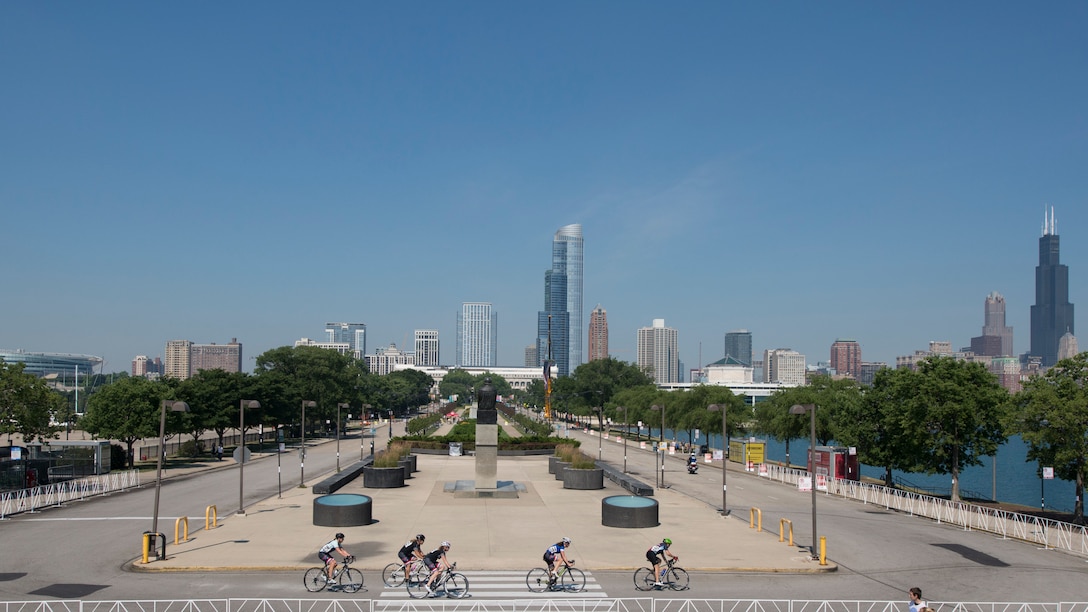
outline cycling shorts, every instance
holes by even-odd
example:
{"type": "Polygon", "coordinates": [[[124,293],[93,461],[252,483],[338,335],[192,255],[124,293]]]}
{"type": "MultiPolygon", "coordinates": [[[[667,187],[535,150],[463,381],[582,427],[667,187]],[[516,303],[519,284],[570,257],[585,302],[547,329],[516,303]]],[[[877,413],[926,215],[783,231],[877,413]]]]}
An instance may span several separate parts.
{"type": "Polygon", "coordinates": [[[335,560],[331,554],[319,550],[318,554],[319,558],[323,563],[327,564],[331,561],[335,560]]]}
{"type": "Polygon", "coordinates": [[[413,557],[413,555],[407,555],[403,553],[398,552],[398,556],[402,563],[407,564],[413,557]]]}
{"type": "MultiPolygon", "coordinates": [[[[656,565],[659,561],[659,553],[656,553],[651,550],[647,550],[646,557],[649,562],[656,565]]],[[[660,556],[663,557],[663,555],[660,556]]]]}
{"type": "Polygon", "coordinates": [[[555,561],[556,555],[550,551],[546,551],[543,556],[543,560],[550,565],[555,561]]]}
{"type": "Polygon", "coordinates": [[[438,562],[432,561],[429,558],[425,557],[424,562],[427,568],[432,571],[439,565],[438,562]]]}

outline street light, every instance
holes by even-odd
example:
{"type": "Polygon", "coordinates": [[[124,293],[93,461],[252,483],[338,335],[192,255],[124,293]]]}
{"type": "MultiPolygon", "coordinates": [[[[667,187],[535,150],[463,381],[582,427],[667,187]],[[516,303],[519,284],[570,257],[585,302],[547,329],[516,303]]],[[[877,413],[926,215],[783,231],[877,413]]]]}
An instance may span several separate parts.
{"type": "Polygon", "coordinates": [[[727,482],[728,452],[729,440],[727,430],[727,404],[713,404],[707,407],[709,411],[721,411],[722,415],[723,460],[722,469],[722,516],[725,517],[729,514],[727,507],[727,482]]]}
{"type": "Polygon", "coordinates": [[[158,537],[154,534],[158,534],[157,525],[159,510],[162,465],[164,452],[165,436],[165,428],[166,412],[168,408],[172,411],[184,412],[188,412],[189,408],[188,404],[182,401],[165,400],[161,400],[160,431],[155,494],[152,531],[153,537],[158,537]]]}
{"type": "Polygon", "coordinates": [[[241,439],[238,450],[239,458],[239,506],[238,515],[245,515],[243,499],[243,487],[245,455],[247,450],[244,437],[244,412],[245,408],[260,408],[260,403],[256,400],[244,400],[240,400],[239,427],[241,439]]]}
{"type": "Polygon", "coordinates": [[[366,416],[360,416],[360,461],[363,461],[365,457],[364,452],[364,436],[363,421],[369,421],[370,417],[370,409],[373,407],[369,404],[363,404],[361,408],[361,413],[366,416]]]}
{"type": "Polygon", "coordinates": [[[651,406],[651,410],[660,411],[661,415],[661,441],[659,446],[659,450],[661,457],[661,466],[658,486],[663,488],[665,484],[665,406],[656,404],[651,406]]]}
{"type": "Polygon", "coordinates": [[[626,406],[618,406],[616,410],[622,410],[624,414],[624,431],[623,435],[624,451],[624,462],[623,473],[627,473],[627,449],[628,427],[627,414],[628,410],[626,406]]]}
{"type": "Polygon", "coordinates": [[[388,410],[389,426],[389,441],[392,442],[393,432],[393,417],[394,413],[392,409],[388,410]]]}
{"type": "Polygon", "coordinates": [[[309,400],[301,400],[301,440],[299,453],[300,457],[300,483],[299,488],[305,488],[304,479],[305,442],[305,432],[306,420],[305,413],[307,407],[313,408],[317,405],[315,401],[309,400]]]}
{"type": "Polygon", "coordinates": [[[336,469],[338,474],[341,470],[340,461],[340,437],[341,409],[350,407],[348,403],[338,403],[337,406],[336,439],[336,469]]]}
{"type": "Polygon", "coordinates": [[[816,445],[816,404],[795,404],[790,409],[790,414],[799,414],[810,413],[810,429],[809,470],[811,478],[811,502],[812,524],[812,544],[810,552],[813,559],[819,558],[817,544],[816,486],[815,461],[816,445]]]}

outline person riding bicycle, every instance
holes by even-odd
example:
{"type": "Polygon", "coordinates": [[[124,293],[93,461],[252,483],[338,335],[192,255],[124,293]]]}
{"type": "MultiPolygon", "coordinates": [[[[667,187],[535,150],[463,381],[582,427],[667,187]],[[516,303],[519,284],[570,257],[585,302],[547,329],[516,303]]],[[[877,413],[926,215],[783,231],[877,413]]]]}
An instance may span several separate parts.
{"type": "Polygon", "coordinates": [[[653,565],[655,581],[653,585],[659,587],[664,585],[661,580],[662,579],[664,570],[659,566],[665,562],[665,556],[669,557],[675,561],[679,558],[671,553],[669,549],[673,541],[668,538],[664,538],[660,543],[653,546],[647,550],[646,555],[647,560],[653,565]]]}
{"type": "Polygon", "coordinates": [[[319,559],[325,564],[325,569],[327,582],[333,582],[333,574],[337,565],[337,562],[331,553],[335,551],[345,558],[350,556],[348,552],[342,546],[346,536],[342,533],[336,533],[335,538],[321,547],[318,552],[319,559]]]}
{"type": "Polygon", "coordinates": [[[425,540],[424,534],[417,534],[414,539],[408,541],[398,552],[398,557],[407,570],[408,564],[415,559],[423,559],[423,555],[421,547],[425,540]]]}
{"type": "Polygon", "coordinates": [[[548,547],[544,553],[543,560],[548,564],[549,580],[549,584],[554,584],[558,577],[556,572],[559,560],[568,565],[574,565],[574,560],[568,560],[565,553],[565,549],[571,545],[571,540],[564,536],[561,540],[548,547]]]}
{"type": "Polygon", "coordinates": [[[434,594],[433,583],[443,570],[452,568],[446,556],[446,552],[450,549],[451,545],[449,541],[443,541],[438,548],[423,556],[423,560],[427,567],[431,572],[425,585],[427,592],[432,595],[434,594]]]}

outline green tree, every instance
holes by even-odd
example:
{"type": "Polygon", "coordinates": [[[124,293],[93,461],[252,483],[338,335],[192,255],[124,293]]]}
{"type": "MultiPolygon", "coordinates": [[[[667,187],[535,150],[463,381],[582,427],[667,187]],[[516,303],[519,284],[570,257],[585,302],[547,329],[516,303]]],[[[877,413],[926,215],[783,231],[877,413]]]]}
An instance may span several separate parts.
{"type": "MultiPolygon", "coordinates": [[[[169,387],[161,382],[153,382],[141,377],[129,377],[101,387],[89,398],[87,411],[80,422],[84,430],[99,438],[120,440],[126,447],[129,468],[133,463],[133,445],[138,439],[157,437],[161,406],[160,402],[169,396],[169,387]]],[[[181,414],[167,410],[169,431],[176,432],[183,426],[181,414]]]]}
{"type": "Polygon", "coordinates": [[[893,487],[892,470],[911,471],[915,469],[916,459],[924,451],[925,434],[903,409],[914,393],[917,386],[918,373],[908,368],[891,369],[883,368],[877,372],[872,385],[865,392],[855,414],[851,416],[849,408],[834,412],[836,424],[837,438],[842,444],[854,446],[858,449],[858,460],[865,464],[883,467],[885,486],[893,487]]]}
{"type": "MultiPolygon", "coordinates": [[[[178,399],[185,401],[190,406],[190,411],[186,416],[187,430],[196,440],[207,430],[216,431],[217,443],[222,446],[225,431],[238,428],[240,403],[241,399],[255,399],[246,393],[254,386],[250,375],[240,372],[228,372],[217,369],[199,371],[191,377],[179,383],[175,392],[178,399]]],[[[246,422],[258,423],[259,417],[251,410],[246,413],[246,422]]]]}
{"type": "Polygon", "coordinates": [[[254,417],[253,425],[260,423],[267,425],[301,422],[302,401],[314,401],[317,406],[305,410],[307,432],[311,423],[330,421],[335,418],[338,403],[364,403],[363,393],[373,389],[366,383],[371,376],[360,361],[334,350],[311,346],[285,347],[270,350],[257,357],[254,375],[255,380],[247,399],[255,399],[261,402],[262,407],[254,417]]]}
{"type": "Polygon", "coordinates": [[[456,405],[466,405],[471,404],[474,399],[474,395],[473,390],[476,383],[476,378],[467,371],[461,368],[455,368],[448,371],[443,377],[439,386],[439,390],[441,397],[446,398],[456,396],[456,405]]]}
{"type": "Polygon", "coordinates": [[[9,434],[9,444],[13,433],[21,434],[25,443],[52,437],[60,429],[53,424],[57,416],[65,414],[66,404],[62,396],[50,389],[43,379],[25,372],[25,363],[7,364],[0,360],[0,433],[9,434]]]}
{"type": "Polygon", "coordinates": [[[1054,467],[1057,476],[1075,483],[1074,521],[1079,524],[1085,524],[1083,499],[1086,466],[1088,466],[1088,365],[1088,353],[1081,353],[1073,358],[1062,360],[1040,376],[1034,376],[1024,384],[1023,390],[1014,397],[1013,408],[1007,417],[1008,430],[1021,436],[1029,446],[1027,460],[1054,467]]]}

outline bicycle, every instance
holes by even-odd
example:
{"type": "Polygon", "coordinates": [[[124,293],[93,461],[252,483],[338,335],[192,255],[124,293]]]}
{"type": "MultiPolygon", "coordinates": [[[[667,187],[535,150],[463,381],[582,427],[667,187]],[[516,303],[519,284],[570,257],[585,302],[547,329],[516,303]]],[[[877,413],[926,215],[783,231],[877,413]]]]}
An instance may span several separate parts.
{"type": "MultiPolygon", "coordinates": [[[[434,582],[434,597],[440,592],[444,593],[446,597],[460,599],[468,596],[469,583],[467,577],[456,571],[456,562],[437,576],[434,582]]],[[[424,573],[417,581],[413,575],[406,583],[408,593],[411,598],[423,598],[431,595],[426,588],[430,573],[424,573]]]]}
{"type": "Polygon", "coordinates": [[[557,577],[553,582],[547,568],[535,568],[529,571],[526,577],[526,584],[530,591],[538,593],[550,590],[576,593],[584,590],[586,581],[585,574],[581,569],[575,568],[565,562],[557,571],[557,577]]]}
{"type": "Polygon", "coordinates": [[[689,586],[689,577],[687,571],[674,565],[679,559],[671,559],[667,561],[667,566],[662,572],[661,578],[662,586],[655,585],[654,572],[653,568],[639,568],[634,573],[633,578],[636,589],[642,591],[668,588],[676,591],[687,590],[689,586]]]}
{"type": "Polygon", "coordinates": [[[324,590],[327,586],[332,585],[350,594],[359,591],[363,585],[363,574],[358,570],[350,567],[351,563],[355,561],[354,555],[345,558],[334,573],[332,579],[328,581],[325,566],[308,569],[304,575],[304,585],[309,592],[318,592],[324,590]]]}
{"type": "Polygon", "coordinates": [[[383,570],[382,577],[384,585],[391,588],[399,587],[404,583],[407,576],[411,576],[413,580],[417,581],[421,580],[425,581],[429,574],[422,559],[414,558],[406,564],[396,562],[388,564],[383,570]]]}

